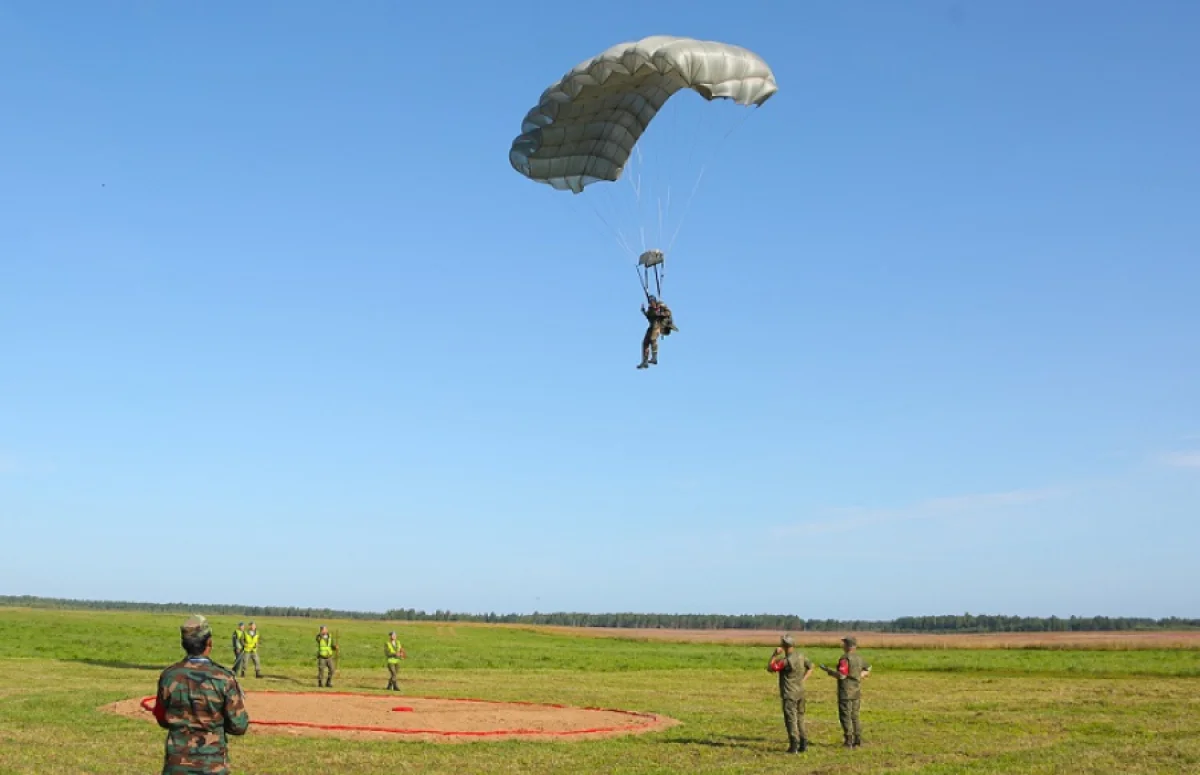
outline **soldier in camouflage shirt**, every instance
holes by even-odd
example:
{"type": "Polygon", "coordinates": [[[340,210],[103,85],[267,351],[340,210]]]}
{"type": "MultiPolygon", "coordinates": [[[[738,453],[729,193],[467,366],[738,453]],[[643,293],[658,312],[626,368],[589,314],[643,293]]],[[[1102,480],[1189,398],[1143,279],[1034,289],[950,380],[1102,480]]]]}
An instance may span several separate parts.
{"type": "Polygon", "coordinates": [[[181,643],[188,657],[165,669],[159,679],[154,714],[159,726],[168,730],[162,775],[226,775],[230,773],[226,735],[244,735],[251,723],[244,706],[242,692],[233,674],[210,659],[212,644],[211,629],[203,616],[192,616],[181,627],[181,643]]]}
{"type": "Polygon", "coordinates": [[[768,671],[779,674],[779,688],[782,704],[784,721],[789,739],[788,753],[801,753],[806,751],[808,744],[804,721],[806,706],[804,682],[812,673],[813,663],[802,654],[794,650],[794,639],[789,635],[783,635],[781,639],[781,645],[776,648],[767,666],[768,671]]]}
{"type": "Polygon", "coordinates": [[[861,681],[866,679],[870,674],[871,666],[857,652],[857,643],[855,637],[846,637],[842,639],[844,653],[835,669],[821,665],[822,670],[838,680],[838,706],[839,718],[844,734],[844,747],[856,748],[862,745],[859,713],[861,698],[861,681]]]}

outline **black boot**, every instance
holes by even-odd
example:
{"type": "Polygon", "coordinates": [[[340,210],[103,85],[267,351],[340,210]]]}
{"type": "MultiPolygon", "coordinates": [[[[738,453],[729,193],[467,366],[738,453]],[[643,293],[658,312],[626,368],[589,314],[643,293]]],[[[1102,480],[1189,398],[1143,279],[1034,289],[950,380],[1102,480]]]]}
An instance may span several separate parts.
{"type": "Polygon", "coordinates": [[[791,754],[797,753],[798,749],[798,743],[794,740],[790,740],[789,746],[786,753],[791,754]]]}
{"type": "Polygon", "coordinates": [[[847,734],[844,738],[843,748],[853,748],[853,738],[847,734]]]}
{"type": "Polygon", "coordinates": [[[862,740],[860,735],[854,735],[854,747],[857,748],[862,746],[862,740]]]}
{"type": "Polygon", "coordinates": [[[796,752],[801,753],[806,752],[808,746],[808,742],[806,738],[802,738],[799,742],[798,751],[796,752]]]}

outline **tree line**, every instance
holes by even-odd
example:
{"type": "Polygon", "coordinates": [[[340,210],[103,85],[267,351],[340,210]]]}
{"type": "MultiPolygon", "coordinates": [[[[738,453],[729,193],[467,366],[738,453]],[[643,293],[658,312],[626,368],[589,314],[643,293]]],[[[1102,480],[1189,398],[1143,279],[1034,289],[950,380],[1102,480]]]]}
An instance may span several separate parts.
{"type": "Polygon", "coordinates": [[[888,620],[807,619],[787,614],[695,614],[534,612],[530,614],[462,613],[439,609],[432,612],[411,608],[390,609],[384,612],[372,612],[288,606],[257,606],[234,604],[147,603],[141,602],[84,600],[0,595],[0,606],[52,609],[81,609],[162,613],[191,613],[198,610],[208,614],[250,617],[286,617],[399,621],[436,621],[616,628],[705,629],[728,629],[833,632],[839,631],[925,633],[1059,632],[1199,629],[1200,619],[1089,616],[1037,617],[962,614],[958,615],[909,616],[888,620]]]}

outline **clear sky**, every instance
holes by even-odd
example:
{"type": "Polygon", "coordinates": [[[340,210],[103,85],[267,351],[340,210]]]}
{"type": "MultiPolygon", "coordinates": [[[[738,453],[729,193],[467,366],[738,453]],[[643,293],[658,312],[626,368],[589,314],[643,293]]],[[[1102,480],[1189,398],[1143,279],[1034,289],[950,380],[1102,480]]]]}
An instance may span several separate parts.
{"type": "Polygon", "coordinates": [[[116,599],[472,611],[770,612],[845,619],[936,613],[1200,616],[1200,48],[1200,3],[1177,1],[856,2],[357,3],[52,3],[0,1],[0,593],[116,599]],[[682,100],[654,158],[693,159],[685,144],[707,136],[695,116],[739,119],[712,158],[670,256],[666,293],[682,331],[663,341],[658,367],[636,371],[644,322],[632,263],[588,206],[634,189],[599,185],[578,197],[533,183],[510,169],[507,148],[543,89],[574,65],[616,43],[656,33],[722,40],[752,48],[773,66],[781,91],[753,115],[682,100]]]}

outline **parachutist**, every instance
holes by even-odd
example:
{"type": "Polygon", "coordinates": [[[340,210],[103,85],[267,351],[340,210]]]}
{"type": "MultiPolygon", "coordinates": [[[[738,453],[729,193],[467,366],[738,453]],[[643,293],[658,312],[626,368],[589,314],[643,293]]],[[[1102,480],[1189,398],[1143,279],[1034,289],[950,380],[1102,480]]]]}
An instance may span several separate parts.
{"type": "Polygon", "coordinates": [[[649,324],[642,343],[642,361],[636,368],[641,369],[648,368],[648,365],[657,365],[658,340],[660,335],[667,336],[673,331],[678,330],[673,321],[673,315],[668,306],[653,295],[647,294],[648,305],[642,305],[641,310],[649,324]]]}

